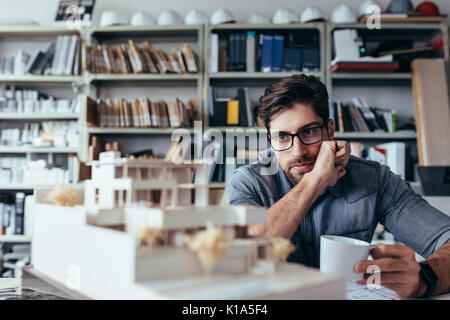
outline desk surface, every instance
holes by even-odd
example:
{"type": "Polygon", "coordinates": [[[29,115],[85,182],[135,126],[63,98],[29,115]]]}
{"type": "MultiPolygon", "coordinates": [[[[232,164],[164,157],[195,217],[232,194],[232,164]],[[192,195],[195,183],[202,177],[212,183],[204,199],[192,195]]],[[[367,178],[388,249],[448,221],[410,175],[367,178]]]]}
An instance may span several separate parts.
{"type": "MultiPolygon", "coordinates": [[[[59,284],[31,268],[25,268],[23,274],[22,289],[23,291],[22,296],[14,299],[35,300],[41,300],[72,299],[90,299],[87,297],[82,295],[59,284]]],[[[394,292],[388,289],[383,287],[371,290],[365,286],[356,285],[353,281],[347,281],[347,294],[346,298],[350,300],[398,300],[394,292]]],[[[450,293],[443,295],[434,297],[431,299],[442,300],[450,300],[450,293]]]]}

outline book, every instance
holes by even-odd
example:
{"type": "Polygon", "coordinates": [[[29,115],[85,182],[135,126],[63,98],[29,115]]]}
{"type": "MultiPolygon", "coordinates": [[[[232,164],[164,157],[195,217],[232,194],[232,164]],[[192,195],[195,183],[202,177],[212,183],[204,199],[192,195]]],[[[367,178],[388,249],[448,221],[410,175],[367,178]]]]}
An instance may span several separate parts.
{"type": "Polygon", "coordinates": [[[79,37],[75,35],[73,35],[70,39],[70,43],[68,49],[68,53],[66,62],[64,66],[64,72],[62,72],[66,75],[71,75],[74,63],[76,50],[79,41],[79,37]]]}
{"type": "Polygon", "coordinates": [[[151,122],[153,127],[159,127],[161,126],[160,122],[159,107],[158,103],[154,101],[151,101],[150,103],[151,115],[151,122]]]}
{"type": "Polygon", "coordinates": [[[273,41],[273,36],[271,35],[262,35],[262,47],[261,60],[261,64],[260,71],[263,72],[271,72],[272,70],[272,63],[273,41]]]}
{"type": "MultiPolygon", "coordinates": [[[[56,42],[55,47],[55,51],[51,67],[51,74],[52,74],[56,75],[58,72],[58,65],[61,54],[62,47],[63,41],[64,40],[63,36],[58,36],[56,42]]],[[[87,68],[84,70],[88,70],[87,67],[87,62],[85,66],[87,68]]],[[[85,52],[84,51],[86,57],[86,50],[85,52]]]]}
{"type": "Polygon", "coordinates": [[[301,71],[303,63],[302,62],[302,49],[300,48],[285,48],[283,52],[283,59],[282,70],[285,71],[301,71]]]}
{"type": "Polygon", "coordinates": [[[209,69],[211,73],[215,73],[219,71],[219,35],[216,33],[211,33],[210,38],[210,62],[209,69]]]}
{"type": "Polygon", "coordinates": [[[232,100],[231,99],[227,98],[218,98],[213,100],[213,112],[210,116],[210,126],[225,126],[227,125],[228,101],[232,100]]]}
{"type": "Polygon", "coordinates": [[[145,48],[143,44],[140,44],[138,47],[144,60],[145,65],[147,66],[147,70],[151,73],[158,73],[155,63],[150,52],[145,48]]]}
{"type": "Polygon", "coordinates": [[[239,101],[237,100],[231,100],[227,101],[227,122],[226,120],[227,125],[239,125],[239,101]]]}
{"type": "Polygon", "coordinates": [[[65,67],[68,61],[69,49],[71,40],[71,36],[69,35],[64,35],[63,38],[62,43],[61,50],[59,53],[59,55],[57,63],[57,67],[55,75],[63,75],[65,70],[65,67]]]}
{"type": "Polygon", "coordinates": [[[78,43],[77,41],[77,46],[76,48],[74,61],[72,74],[75,75],[80,75],[80,61],[81,43],[81,39],[79,39],[78,43]]]}
{"type": "Polygon", "coordinates": [[[320,52],[318,48],[309,48],[307,47],[302,49],[302,69],[309,70],[318,70],[320,67],[320,52]]]}
{"type": "Polygon", "coordinates": [[[170,126],[168,111],[167,103],[163,100],[159,100],[158,102],[159,106],[160,125],[162,128],[166,128],[170,126]]]}
{"type": "Polygon", "coordinates": [[[369,107],[367,103],[364,98],[360,97],[356,97],[352,99],[356,106],[357,105],[361,112],[363,117],[367,124],[371,132],[372,131],[378,131],[382,130],[379,124],[378,123],[375,115],[369,107]]]}
{"type": "Polygon", "coordinates": [[[246,71],[249,72],[255,72],[256,70],[255,60],[256,56],[256,35],[254,31],[247,31],[246,34],[246,71]]]}
{"type": "Polygon", "coordinates": [[[356,127],[351,117],[348,105],[342,104],[341,105],[342,115],[344,132],[353,132],[357,131],[356,127]]]}
{"type": "Polygon", "coordinates": [[[233,33],[232,33],[228,35],[228,42],[227,51],[228,55],[227,60],[227,71],[235,71],[235,67],[236,61],[235,63],[236,57],[236,35],[233,33]]]}
{"type": "Polygon", "coordinates": [[[25,74],[25,68],[27,65],[31,57],[31,55],[22,50],[18,50],[18,51],[14,59],[14,74],[17,75],[21,75],[25,74]]]}
{"type": "Polygon", "coordinates": [[[174,58],[178,63],[181,69],[181,73],[186,73],[188,72],[185,61],[183,55],[182,51],[179,49],[172,48],[172,53],[174,58]]]}
{"type": "Polygon", "coordinates": [[[282,68],[283,57],[284,47],[284,36],[280,35],[274,35],[273,38],[273,43],[272,62],[271,71],[274,72],[281,72],[282,68]]]}
{"type": "Polygon", "coordinates": [[[49,46],[45,53],[43,54],[42,58],[36,67],[35,70],[29,72],[39,74],[44,74],[47,66],[51,67],[50,66],[54,58],[56,43],[52,42],[49,46]]]}
{"type": "Polygon", "coordinates": [[[352,119],[355,123],[357,127],[358,132],[370,132],[370,130],[363,117],[359,108],[352,103],[349,104],[350,112],[352,119]]]}
{"type": "Polygon", "coordinates": [[[244,88],[238,88],[238,103],[239,121],[239,125],[242,126],[250,126],[247,112],[247,108],[246,104],[247,100],[245,96],[245,93],[244,88]]]}
{"type": "Polygon", "coordinates": [[[182,46],[181,50],[183,54],[184,60],[186,62],[186,66],[189,73],[195,73],[199,72],[198,64],[196,55],[192,49],[186,43],[182,46]]]}
{"type": "Polygon", "coordinates": [[[21,192],[17,192],[15,195],[15,227],[14,234],[23,235],[24,233],[24,209],[25,193],[21,192]]]}
{"type": "MultiPolygon", "coordinates": [[[[31,73],[33,69],[34,70],[35,70],[38,64],[40,59],[42,59],[43,55],[43,54],[40,50],[36,49],[29,60],[27,65],[25,66],[24,73],[27,74],[31,73]]],[[[2,68],[2,72],[3,74],[7,73],[3,70],[3,66],[2,68]]]]}

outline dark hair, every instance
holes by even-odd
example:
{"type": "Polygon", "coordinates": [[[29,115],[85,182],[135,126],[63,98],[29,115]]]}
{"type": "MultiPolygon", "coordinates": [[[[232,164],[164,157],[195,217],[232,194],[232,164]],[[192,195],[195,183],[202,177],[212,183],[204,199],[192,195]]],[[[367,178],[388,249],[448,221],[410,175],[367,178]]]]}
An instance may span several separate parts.
{"type": "Polygon", "coordinates": [[[266,128],[269,129],[269,125],[271,117],[280,111],[288,108],[292,108],[295,103],[307,104],[313,107],[316,114],[325,122],[329,117],[328,93],[325,85],[317,78],[313,76],[308,76],[303,74],[286,77],[269,85],[266,89],[263,96],[260,97],[260,104],[258,113],[266,128]]]}

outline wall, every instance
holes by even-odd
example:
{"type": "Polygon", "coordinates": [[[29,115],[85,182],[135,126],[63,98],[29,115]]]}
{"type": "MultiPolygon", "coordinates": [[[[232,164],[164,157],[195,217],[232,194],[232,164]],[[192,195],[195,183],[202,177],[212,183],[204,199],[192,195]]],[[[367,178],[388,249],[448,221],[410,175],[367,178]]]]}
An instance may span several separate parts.
{"type": "MultiPolygon", "coordinates": [[[[146,11],[151,14],[156,18],[158,14],[167,9],[174,9],[183,16],[190,10],[194,8],[200,9],[210,15],[218,8],[223,7],[231,10],[239,22],[245,22],[250,14],[255,10],[269,17],[271,17],[279,7],[283,7],[290,8],[299,14],[306,6],[314,6],[320,8],[329,16],[334,8],[342,3],[346,3],[357,11],[363,0],[347,0],[343,1],[321,0],[279,0],[275,1],[269,0],[249,0],[245,1],[241,0],[192,0],[188,1],[178,0],[97,0],[94,16],[94,22],[98,23],[101,13],[107,9],[115,9],[120,11],[129,17],[134,13],[141,10],[146,11]]],[[[8,20],[15,21],[19,20],[33,19],[42,24],[50,24],[54,19],[59,0],[0,0],[0,24],[8,20]]],[[[435,3],[439,6],[442,13],[450,13],[450,1],[446,0],[435,0],[435,3]]],[[[382,9],[386,8],[390,0],[376,0],[380,5],[382,9]]],[[[412,0],[415,7],[422,0],[412,0]]],[[[446,19],[448,25],[450,22],[449,18],[446,19]]]]}

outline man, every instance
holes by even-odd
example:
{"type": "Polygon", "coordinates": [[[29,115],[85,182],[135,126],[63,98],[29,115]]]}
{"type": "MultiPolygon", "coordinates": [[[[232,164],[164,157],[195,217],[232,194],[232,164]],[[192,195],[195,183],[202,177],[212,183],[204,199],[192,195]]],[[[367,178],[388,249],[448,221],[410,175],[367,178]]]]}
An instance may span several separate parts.
{"type": "MultiPolygon", "coordinates": [[[[266,174],[271,170],[264,170],[268,165],[263,156],[257,163],[239,168],[231,178],[227,191],[231,205],[254,205],[267,207],[267,222],[249,226],[249,234],[255,236],[275,236],[289,238],[297,248],[287,260],[319,268],[320,235],[328,234],[350,237],[370,242],[379,222],[404,245],[378,245],[370,252],[374,260],[357,263],[354,267],[355,272],[364,273],[370,265],[377,265],[381,271],[381,284],[397,293],[400,298],[420,297],[450,292],[450,218],[430,205],[412,190],[408,184],[381,164],[349,156],[349,145],[342,141],[334,141],[334,123],[329,117],[327,89],[316,77],[301,74],[285,78],[270,85],[260,99],[259,114],[267,129],[271,148],[266,155],[277,163],[277,170],[271,174],[266,174]],[[415,251],[427,259],[424,265],[419,265],[415,259],[415,251]]],[[[370,274],[366,274],[360,284],[365,284],[370,274]]]]}

